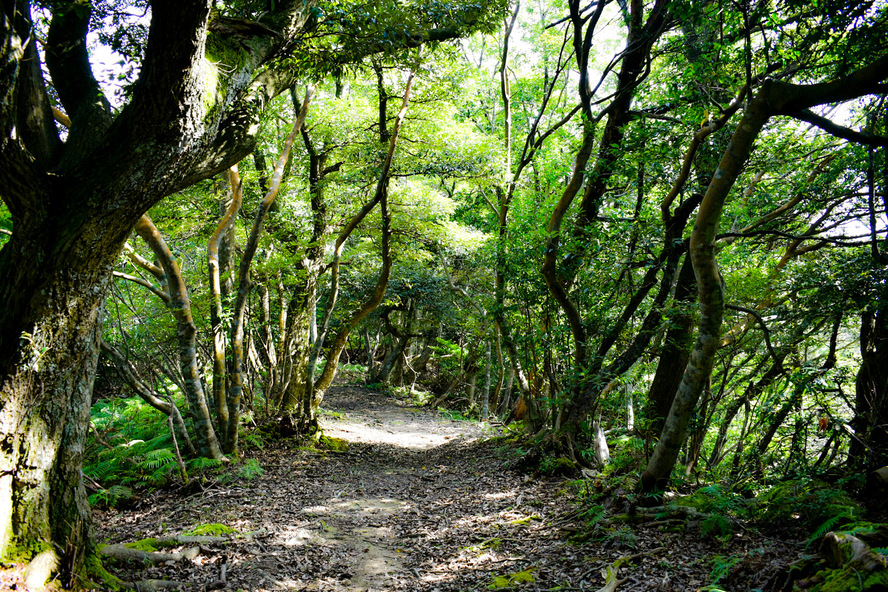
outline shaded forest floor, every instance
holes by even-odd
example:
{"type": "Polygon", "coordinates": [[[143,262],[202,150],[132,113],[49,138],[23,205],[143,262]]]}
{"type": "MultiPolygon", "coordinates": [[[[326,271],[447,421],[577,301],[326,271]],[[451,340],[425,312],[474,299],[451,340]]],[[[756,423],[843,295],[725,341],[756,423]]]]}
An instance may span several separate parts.
{"type": "Polygon", "coordinates": [[[193,531],[208,532],[218,523],[234,530],[224,542],[204,544],[192,559],[149,567],[111,564],[111,569],[125,580],[161,579],[182,582],[185,589],[370,591],[399,590],[446,592],[498,589],[535,590],[598,590],[605,586],[606,567],[623,557],[618,591],[688,591],[711,584],[720,566],[725,575],[718,583],[723,590],[753,590],[761,587],[797,556],[801,547],[741,530],[722,540],[703,537],[695,524],[643,524],[617,529],[584,544],[570,542],[564,529],[577,525],[577,507],[569,484],[561,480],[548,480],[513,470],[519,455],[493,429],[451,419],[384,394],[357,387],[333,388],[325,401],[322,427],[336,449],[323,452],[285,443],[247,454],[263,468],[262,474],[228,481],[214,478],[186,487],[155,491],[124,510],[95,511],[98,541],[110,544],[193,531]]]}

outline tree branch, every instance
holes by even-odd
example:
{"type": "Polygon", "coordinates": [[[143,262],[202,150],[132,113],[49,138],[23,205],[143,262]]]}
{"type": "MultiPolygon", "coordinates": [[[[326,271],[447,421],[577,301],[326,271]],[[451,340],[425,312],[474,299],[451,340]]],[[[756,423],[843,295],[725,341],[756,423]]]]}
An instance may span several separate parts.
{"type": "Polygon", "coordinates": [[[780,369],[782,372],[782,362],[773,348],[770,338],[770,332],[762,317],[757,312],[752,309],[726,303],[724,306],[726,309],[744,313],[754,317],[758,322],[762,328],[765,342],[768,350],[775,362],[780,365],[780,369]]]}
{"type": "Polygon", "coordinates": [[[121,272],[115,271],[114,270],[113,275],[119,278],[125,279],[144,287],[163,300],[166,305],[169,305],[171,301],[169,294],[156,288],[148,281],[142,278],[121,272]]]}
{"type": "Polygon", "coordinates": [[[810,123],[823,130],[831,135],[845,139],[852,142],[879,147],[884,146],[888,146],[888,137],[876,135],[865,131],[857,131],[838,124],[824,117],[818,115],[805,108],[792,116],[796,118],[810,123]]]}

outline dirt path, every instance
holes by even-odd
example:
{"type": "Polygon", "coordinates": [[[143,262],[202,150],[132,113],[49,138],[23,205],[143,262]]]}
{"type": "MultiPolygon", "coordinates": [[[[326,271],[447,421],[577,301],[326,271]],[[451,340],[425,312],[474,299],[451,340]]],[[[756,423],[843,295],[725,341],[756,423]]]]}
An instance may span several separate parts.
{"type": "MultiPolygon", "coordinates": [[[[186,491],[154,492],[131,509],[97,515],[100,540],[110,543],[181,533],[202,525],[220,523],[237,532],[225,544],[203,545],[196,560],[122,572],[125,579],[166,579],[189,583],[187,589],[202,589],[225,573],[225,590],[316,590],[350,592],[409,590],[434,592],[479,591],[498,585],[503,589],[552,590],[597,590],[605,584],[601,569],[618,557],[636,555],[619,590],[693,590],[705,584],[710,567],[703,558],[714,551],[700,537],[641,530],[615,532],[612,539],[580,545],[566,543],[557,526],[574,508],[562,482],[540,480],[509,469],[516,454],[475,423],[458,422],[366,389],[347,387],[331,390],[322,422],[326,435],[349,443],[342,451],[325,453],[283,446],[250,454],[265,471],[259,476],[205,484],[186,491]]],[[[739,538],[721,546],[721,553],[740,552],[755,542],[739,538]]],[[[765,572],[775,553],[762,548],[755,563],[765,572]]]]}

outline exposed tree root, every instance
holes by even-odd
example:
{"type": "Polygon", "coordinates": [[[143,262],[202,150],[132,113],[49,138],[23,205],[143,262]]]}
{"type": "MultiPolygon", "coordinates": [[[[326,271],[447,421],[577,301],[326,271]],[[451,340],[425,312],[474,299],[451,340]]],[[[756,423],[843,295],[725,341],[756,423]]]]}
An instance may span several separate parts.
{"type": "MultiPolygon", "coordinates": [[[[148,539],[139,542],[144,546],[151,549],[162,547],[173,547],[192,545],[180,551],[163,552],[136,548],[122,544],[115,544],[102,547],[99,552],[103,557],[119,561],[126,561],[144,564],[156,565],[172,562],[192,561],[200,555],[202,545],[224,544],[230,541],[230,537],[205,535],[177,535],[148,539]]],[[[189,582],[150,579],[131,582],[121,580],[117,583],[125,588],[141,592],[153,592],[165,589],[196,589],[213,590],[227,587],[227,563],[223,561],[220,566],[219,578],[215,580],[199,586],[189,582]]],[[[245,539],[248,540],[264,531],[258,531],[246,534],[245,539]]]]}
{"type": "Polygon", "coordinates": [[[188,589],[193,589],[192,584],[185,582],[151,579],[153,580],[141,580],[132,584],[132,589],[138,592],[154,592],[166,589],[175,589],[179,590],[188,589]]]}
{"type": "Polygon", "coordinates": [[[106,545],[100,549],[100,554],[113,559],[123,561],[135,561],[155,565],[171,561],[176,562],[186,560],[191,560],[197,557],[200,553],[200,547],[191,547],[182,551],[172,552],[166,552],[146,551],[129,547],[123,544],[106,545]]]}

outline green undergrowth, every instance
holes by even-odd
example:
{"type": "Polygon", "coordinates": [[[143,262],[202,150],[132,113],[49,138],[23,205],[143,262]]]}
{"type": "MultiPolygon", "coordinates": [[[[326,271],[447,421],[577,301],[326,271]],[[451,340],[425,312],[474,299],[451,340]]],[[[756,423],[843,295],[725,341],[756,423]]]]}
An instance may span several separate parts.
{"type": "Polygon", "coordinates": [[[735,531],[737,522],[750,520],[752,513],[752,508],[749,500],[724,485],[714,484],[698,488],[689,495],[679,497],[667,504],[667,508],[679,509],[683,507],[695,509],[704,516],[699,523],[700,533],[705,537],[725,537],[730,535],[735,531]]]}
{"type": "Polygon", "coordinates": [[[816,563],[812,560],[795,567],[801,573],[814,571],[813,575],[802,579],[804,589],[813,592],[850,592],[881,591],[888,590],[888,548],[875,545],[886,543],[886,524],[858,522],[851,528],[836,531],[838,558],[834,552],[824,554],[816,563]],[[853,539],[860,539],[855,542],[863,541],[866,546],[862,553],[858,546],[842,544],[853,539]]]}
{"type": "MultiPolygon", "coordinates": [[[[683,518],[684,523],[672,523],[666,529],[684,529],[691,523],[696,524],[702,536],[717,539],[730,536],[742,525],[747,529],[774,531],[776,527],[807,542],[809,547],[827,532],[840,529],[852,532],[872,527],[871,523],[863,522],[864,510],[841,486],[807,478],[779,482],[751,496],[747,490],[736,491],[729,484],[717,483],[695,488],[682,495],[673,490],[654,517],[642,511],[637,494],[638,475],[609,465],[602,472],[591,477],[567,481],[566,490],[576,500],[579,531],[573,535],[575,540],[605,540],[620,536],[621,525],[642,520],[659,520],[683,518]],[[604,508],[620,508],[611,511],[604,508]]],[[[557,466],[559,460],[555,460],[545,461],[557,466]]]]}
{"type": "Polygon", "coordinates": [[[803,478],[784,481],[774,485],[756,496],[755,520],[761,525],[792,525],[810,530],[810,540],[818,538],[829,531],[853,524],[862,519],[865,510],[841,488],[841,483],[835,486],[816,479],[803,478]]]}
{"type": "Polygon", "coordinates": [[[187,531],[183,532],[184,535],[191,536],[220,536],[224,534],[229,534],[236,533],[236,530],[226,525],[219,523],[213,523],[211,524],[200,524],[187,531]]]}
{"type": "Polygon", "coordinates": [[[493,580],[487,587],[490,590],[497,590],[510,589],[518,585],[534,583],[535,579],[533,573],[537,567],[531,567],[525,570],[501,576],[496,576],[493,580]]]}
{"type": "Polygon", "coordinates": [[[178,469],[171,436],[167,428],[166,417],[140,400],[134,398],[104,400],[97,403],[91,410],[92,432],[88,441],[83,471],[90,480],[105,487],[90,495],[90,503],[116,507],[132,497],[135,486],[157,487],[169,483],[178,469]]]}
{"type": "MultiPolygon", "coordinates": [[[[103,507],[124,507],[136,497],[138,491],[159,488],[183,481],[166,416],[137,398],[101,400],[91,408],[92,429],[87,441],[83,470],[90,491],[89,498],[91,505],[103,507]]],[[[249,481],[264,474],[264,470],[256,459],[248,459],[241,463],[224,463],[218,460],[200,457],[188,458],[179,444],[188,476],[202,482],[212,479],[227,482],[238,480],[249,481]]],[[[239,439],[242,450],[263,450],[267,438],[260,430],[245,430],[239,439]]]]}
{"type": "Polygon", "coordinates": [[[823,581],[808,589],[809,592],[850,592],[881,591],[888,590],[888,572],[882,571],[863,576],[851,566],[841,569],[819,572],[818,576],[822,577],[823,581]]]}

